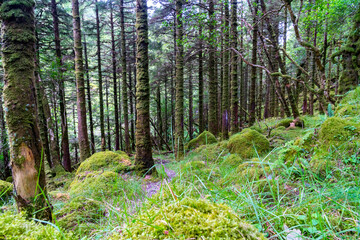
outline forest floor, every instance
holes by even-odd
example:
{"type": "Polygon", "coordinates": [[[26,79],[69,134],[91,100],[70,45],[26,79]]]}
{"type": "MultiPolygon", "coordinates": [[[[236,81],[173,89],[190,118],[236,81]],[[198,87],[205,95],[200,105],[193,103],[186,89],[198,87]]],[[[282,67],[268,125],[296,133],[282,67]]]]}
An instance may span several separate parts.
{"type": "MultiPolygon", "coordinates": [[[[133,172],[133,160],[122,152],[101,152],[95,154],[80,165],[78,169],[72,173],[66,173],[61,169],[47,170],[49,194],[57,221],[51,227],[61,232],[63,239],[266,239],[360,239],[360,233],[360,158],[359,154],[360,144],[360,88],[341,102],[331,116],[322,115],[304,116],[294,125],[293,119],[280,119],[274,118],[261,121],[226,140],[217,139],[209,133],[202,134],[186,146],[187,150],[182,160],[176,161],[173,154],[155,151],[154,156],[158,173],[156,177],[146,175],[140,177],[133,172]]],[[[16,211],[14,200],[3,196],[0,218],[0,226],[6,214],[13,217],[16,211]]],[[[0,240],[2,235],[10,239],[19,239],[8,233],[18,227],[14,222],[14,228],[0,231],[0,240]]],[[[45,234],[41,239],[55,239],[45,234]]],[[[25,231],[31,232],[32,227],[25,231]]]]}

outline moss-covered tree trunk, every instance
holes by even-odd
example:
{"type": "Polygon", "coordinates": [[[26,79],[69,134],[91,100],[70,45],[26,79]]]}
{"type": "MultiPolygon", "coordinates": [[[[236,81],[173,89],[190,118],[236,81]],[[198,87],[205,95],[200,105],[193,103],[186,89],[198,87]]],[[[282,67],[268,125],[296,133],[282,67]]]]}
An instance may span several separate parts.
{"type": "MultiPolygon", "coordinates": [[[[202,27],[200,24],[199,28],[199,32],[198,34],[200,39],[199,42],[198,62],[198,105],[199,125],[199,132],[201,133],[205,130],[204,111],[204,89],[203,70],[203,52],[202,50],[203,46],[201,38],[202,38],[202,27]]],[[[201,4],[201,0],[199,2],[199,4],[201,4]]]]}
{"type": "Polygon", "coordinates": [[[35,33],[34,4],[34,0],[19,0],[15,1],[1,1],[0,14],[2,22],[2,59],[4,70],[4,82],[5,84],[3,93],[6,118],[9,134],[11,162],[12,173],[15,192],[15,198],[19,212],[24,210],[29,218],[36,217],[34,218],[52,221],[51,207],[47,198],[44,168],[44,163],[41,157],[42,148],[40,138],[39,130],[36,119],[37,114],[36,110],[35,77],[35,44],[36,40],[35,33]]]}
{"type": "Polygon", "coordinates": [[[99,4],[98,0],[95,0],[95,4],[96,24],[97,46],[97,51],[98,71],[98,77],[99,95],[99,99],[100,119],[100,123],[101,143],[101,150],[105,152],[106,146],[105,127],[104,114],[104,110],[103,89],[102,73],[101,52],[101,38],[100,27],[99,8],[99,4]]]}
{"type": "Polygon", "coordinates": [[[132,78],[132,68],[136,69],[130,65],[129,68],[128,72],[129,80],[129,89],[130,93],[131,93],[129,98],[130,110],[131,117],[130,121],[130,125],[131,139],[132,139],[131,144],[131,148],[133,152],[135,149],[135,119],[134,115],[137,115],[135,114],[134,113],[134,100],[135,95],[133,92],[133,83],[134,85],[132,78]]]}
{"type": "Polygon", "coordinates": [[[150,127],[150,98],[149,73],[148,44],[149,46],[148,33],[147,4],[146,0],[136,0],[136,31],[137,35],[136,42],[136,77],[137,81],[136,88],[136,108],[137,112],[136,129],[136,146],[135,164],[138,170],[144,172],[148,171],[152,172],[155,171],[154,167],[154,161],[152,157],[150,127]]]}
{"type": "Polygon", "coordinates": [[[69,145],[68,129],[66,109],[65,92],[64,79],[62,69],[63,63],[62,58],[61,47],[59,27],[59,21],[58,17],[56,0],[52,0],[51,4],[54,28],[54,36],[55,48],[57,68],[57,79],[59,87],[59,98],[60,112],[62,139],[61,138],[62,161],[63,166],[66,171],[71,171],[71,163],[69,145]]]}
{"type": "Polygon", "coordinates": [[[5,180],[9,177],[11,176],[11,169],[9,164],[10,162],[8,139],[4,113],[2,97],[3,95],[3,83],[1,80],[0,93],[0,116],[1,140],[0,138],[1,146],[0,144],[1,153],[3,157],[3,180],[5,180]]]}
{"type": "Polygon", "coordinates": [[[122,103],[123,109],[124,123],[125,145],[125,151],[129,154],[131,151],[130,141],[129,122],[128,108],[127,79],[127,72],[126,53],[126,49],[125,26],[124,5],[123,0],[120,0],[121,25],[121,37],[122,63],[122,103]]]}
{"type": "Polygon", "coordinates": [[[162,150],[162,145],[163,143],[162,138],[163,140],[162,129],[163,128],[162,126],[163,122],[162,121],[161,101],[161,82],[159,81],[157,81],[156,94],[156,105],[157,111],[156,109],[157,117],[157,131],[156,131],[158,135],[158,139],[157,139],[159,144],[158,145],[159,149],[162,150]]]}
{"type": "Polygon", "coordinates": [[[176,86],[175,117],[175,155],[177,159],[182,158],[184,151],[184,143],[183,145],[184,137],[184,59],[183,54],[184,56],[183,45],[183,32],[182,11],[182,7],[183,3],[182,0],[176,0],[176,13],[175,11],[176,17],[176,56],[176,86]]]}
{"type": "MultiPolygon", "coordinates": [[[[249,115],[250,113],[249,120],[249,124],[250,126],[254,124],[256,117],[256,88],[257,72],[257,68],[253,66],[251,68],[251,72],[250,93],[250,102],[249,115]]],[[[256,0],[253,2],[254,8],[253,19],[253,23],[252,50],[252,64],[257,64],[257,46],[258,30],[257,17],[258,5],[258,1],[256,0]]]]}
{"type": "Polygon", "coordinates": [[[229,114],[229,81],[230,83],[229,76],[229,35],[229,16],[230,18],[229,9],[229,1],[225,0],[224,5],[224,32],[225,30],[223,44],[224,44],[223,61],[223,65],[222,96],[222,136],[224,139],[228,139],[229,125],[229,119],[230,115],[229,114]]]}
{"type": "Polygon", "coordinates": [[[80,20],[79,9],[79,5],[78,0],[72,0],[73,27],[74,48],[75,56],[75,76],[76,80],[77,100],[77,106],[78,128],[78,137],[80,153],[80,161],[83,161],[90,156],[90,149],[88,137],[86,115],[86,105],[85,92],[84,71],[82,51],[81,32],[80,20]]]}
{"type": "Polygon", "coordinates": [[[118,104],[118,100],[117,73],[117,66],[116,53],[115,38],[114,25],[113,10],[113,6],[111,1],[110,3],[110,17],[111,33],[111,37],[112,57],[112,66],[113,84],[114,98],[113,96],[114,101],[114,105],[115,135],[115,150],[120,150],[120,136],[119,117],[118,104]]]}
{"type": "Polygon", "coordinates": [[[209,55],[208,64],[209,86],[209,106],[208,121],[208,125],[209,131],[215,135],[217,135],[217,128],[218,124],[216,120],[217,118],[216,114],[217,108],[217,85],[215,73],[215,50],[216,52],[215,45],[216,40],[215,27],[216,23],[215,16],[215,11],[214,6],[215,4],[213,0],[209,0],[209,7],[208,11],[209,21],[209,55]]]}
{"type": "Polygon", "coordinates": [[[83,41],[84,49],[85,66],[86,86],[87,100],[88,106],[87,108],[89,116],[90,139],[90,145],[91,153],[94,154],[95,152],[95,146],[94,127],[92,111],[91,94],[90,81],[89,70],[88,55],[86,38],[86,34],[83,35],[84,39],[84,43],[83,41]]]}
{"type": "MultiPolygon", "coordinates": [[[[235,52],[236,51],[231,51],[231,91],[230,89],[231,94],[230,98],[231,110],[231,121],[230,125],[231,133],[233,134],[237,132],[238,132],[238,83],[237,64],[237,60],[238,58],[235,52]]],[[[235,0],[231,0],[231,23],[230,38],[230,42],[231,48],[236,49],[237,49],[237,34],[238,36],[237,29],[237,1],[235,0]]]]}
{"type": "Polygon", "coordinates": [[[189,139],[192,140],[193,138],[194,129],[193,118],[193,88],[192,71],[192,66],[190,62],[189,71],[189,77],[188,75],[189,80],[188,84],[188,90],[189,108],[188,116],[189,118],[189,139]]]}

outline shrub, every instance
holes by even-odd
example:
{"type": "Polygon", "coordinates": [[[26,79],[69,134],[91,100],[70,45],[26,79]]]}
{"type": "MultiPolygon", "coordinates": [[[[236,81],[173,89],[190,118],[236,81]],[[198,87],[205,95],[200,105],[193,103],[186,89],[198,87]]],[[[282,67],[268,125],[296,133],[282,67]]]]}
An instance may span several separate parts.
{"type": "Polygon", "coordinates": [[[137,239],[204,239],[235,239],[260,240],[265,238],[253,225],[235,215],[233,211],[228,206],[221,204],[215,204],[203,199],[197,199],[185,198],[180,201],[165,203],[159,207],[154,205],[149,209],[144,211],[133,221],[129,222],[127,228],[122,237],[126,239],[130,238],[137,239]]]}
{"type": "Polygon", "coordinates": [[[23,239],[30,240],[39,240],[37,239],[46,240],[59,240],[74,239],[73,234],[62,231],[62,229],[58,229],[50,225],[45,225],[31,221],[27,221],[24,214],[14,214],[7,210],[7,212],[0,214],[0,239],[13,240],[23,239]]]}
{"type": "Polygon", "coordinates": [[[94,171],[102,169],[108,170],[112,170],[118,172],[124,170],[126,170],[131,164],[131,162],[127,154],[121,151],[116,153],[111,151],[105,151],[103,152],[99,152],[94,154],[83,162],[80,165],[76,173],[77,174],[87,171],[94,171]]]}
{"type": "Polygon", "coordinates": [[[269,142],[263,135],[258,132],[254,130],[248,129],[244,129],[241,133],[233,135],[229,140],[227,147],[229,149],[230,153],[236,153],[240,155],[243,159],[250,158],[256,156],[256,152],[260,155],[265,153],[269,151],[270,150],[270,146],[269,142]]]}
{"type": "Polygon", "coordinates": [[[212,133],[208,131],[204,131],[196,138],[191,140],[185,147],[186,150],[189,150],[194,149],[202,145],[212,144],[217,142],[216,138],[215,137],[212,133]]]}

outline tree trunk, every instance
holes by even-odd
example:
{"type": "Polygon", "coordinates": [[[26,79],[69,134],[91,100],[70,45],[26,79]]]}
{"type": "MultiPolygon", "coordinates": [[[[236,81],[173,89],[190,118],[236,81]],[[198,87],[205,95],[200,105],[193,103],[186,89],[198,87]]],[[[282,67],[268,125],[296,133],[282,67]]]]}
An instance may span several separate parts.
{"type": "Polygon", "coordinates": [[[80,18],[79,11],[79,5],[78,0],[72,0],[73,14],[73,33],[74,41],[75,63],[75,72],[77,95],[77,106],[78,128],[78,138],[80,153],[80,162],[84,161],[86,158],[90,157],[90,150],[88,137],[86,115],[86,105],[85,92],[84,71],[82,51],[81,34],[80,18]]]}
{"type": "Polygon", "coordinates": [[[2,99],[3,93],[2,85],[1,84],[0,91],[0,117],[1,137],[1,153],[3,156],[3,160],[4,166],[3,171],[4,175],[3,176],[3,180],[11,176],[11,169],[9,163],[10,163],[9,148],[8,143],[8,139],[6,127],[5,118],[4,114],[3,103],[2,99]]]}
{"type": "Polygon", "coordinates": [[[188,85],[189,90],[188,94],[189,104],[189,138],[190,140],[193,139],[193,131],[194,133],[193,126],[193,91],[192,74],[192,63],[190,63],[189,68],[189,87],[188,85]]]}
{"type": "Polygon", "coordinates": [[[118,98],[117,89],[118,91],[117,82],[117,66],[116,55],[114,26],[113,13],[113,9],[112,2],[110,2],[110,6],[111,10],[110,15],[111,33],[112,53],[112,66],[113,80],[113,84],[114,98],[113,96],[114,102],[114,108],[115,128],[115,151],[120,150],[120,130],[119,123],[118,98]]]}
{"type": "Polygon", "coordinates": [[[228,139],[229,135],[229,81],[229,27],[229,1],[225,0],[224,5],[224,11],[225,15],[224,24],[224,32],[225,30],[224,38],[224,42],[223,63],[224,61],[223,68],[223,75],[222,108],[222,138],[224,139],[228,139]]]}
{"type": "Polygon", "coordinates": [[[105,151],[106,147],[105,131],[104,116],[104,111],[103,90],[102,73],[101,52],[100,25],[98,0],[95,0],[96,25],[97,39],[97,50],[98,70],[99,98],[100,118],[100,122],[101,142],[101,151],[105,151]]]}
{"type": "MultiPolygon", "coordinates": [[[[233,51],[231,51],[231,98],[230,96],[231,102],[231,122],[230,124],[231,134],[237,133],[239,129],[238,128],[238,86],[237,63],[237,54],[233,51]]],[[[230,42],[231,48],[236,49],[237,49],[237,1],[235,0],[231,0],[231,19],[230,42]]]]}
{"type": "Polygon", "coordinates": [[[150,125],[150,97],[149,74],[148,43],[149,45],[148,34],[147,5],[146,0],[136,0],[136,31],[137,35],[136,44],[137,48],[136,61],[137,85],[136,86],[136,98],[137,102],[136,107],[137,111],[136,132],[136,148],[135,165],[139,171],[151,173],[155,171],[151,148],[150,125]]]}
{"type": "Polygon", "coordinates": [[[182,11],[182,7],[183,3],[182,0],[176,0],[176,38],[176,48],[177,46],[176,53],[176,92],[175,97],[176,95],[175,108],[175,153],[176,159],[180,159],[184,153],[184,142],[183,144],[184,138],[184,60],[183,53],[184,55],[183,48],[183,34],[182,11]]]}
{"type": "MultiPolygon", "coordinates": [[[[203,69],[203,53],[202,51],[203,47],[202,43],[202,39],[200,39],[199,42],[198,62],[198,86],[199,90],[198,95],[199,96],[198,101],[198,105],[199,125],[199,133],[201,133],[205,130],[204,111],[204,88],[203,69]]],[[[199,29],[199,37],[202,38],[202,27],[200,24],[199,29]]],[[[199,3],[201,4],[201,0],[200,1],[199,3]]]]}
{"type": "Polygon", "coordinates": [[[66,171],[70,172],[72,171],[71,167],[71,163],[69,147],[68,127],[67,122],[66,104],[65,99],[65,91],[63,74],[62,70],[63,66],[61,48],[60,40],[59,25],[59,21],[58,17],[57,10],[56,0],[52,0],[52,5],[51,3],[52,8],[53,22],[54,26],[55,48],[57,68],[58,73],[57,75],[58,79],[59,91],[59,96],[60,100],[59,102],[60,108],[61,124],[62,136],[61,145],[63,161],[63,166],[66,171]]]}
{"type": "Polygon", "coordinates": [[[47,197],[44,167],[44,162],[41,157],[42,148],[40,140],[39,128],[37,124],[36,99],[35,88],[34,84],[35,80],[35,32],[34,1],[24,0],[19,0],[15,2],[11,1],[1,2],[1,10],[0,14],[2,22],[2,60],[4,68],[4,88],[3,93],[6,118],[9,134],[11,162],[12,173],[15,192],[15,199],[19,211],[26,211],[28,218],[36,218],[52,222],[51,206],[47,197]]]}
{"type": "MultiPolygon", "coordinates": [[[[256,85],[257,75],[256,77],[257,72],[257,68],[253,66],[251,68],[251,73],[250,94],[250,108],[249,115],[250,113],[249,120],[249,126],[251,126],[255,123],[256,115],[256,85]]],[[[258,2],[259,1],[255,0],[253,4],[254,5],[253,22],[253,26],[252,47],[252,64],[257,64],[257,47],[258,29],[257,18],[258,6],[258,2]]]]}

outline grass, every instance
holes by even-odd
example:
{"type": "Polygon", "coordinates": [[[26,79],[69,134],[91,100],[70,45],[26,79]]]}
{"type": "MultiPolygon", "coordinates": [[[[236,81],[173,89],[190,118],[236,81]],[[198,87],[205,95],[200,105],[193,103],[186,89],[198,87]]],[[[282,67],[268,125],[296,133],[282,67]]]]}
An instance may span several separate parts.
{"type": "MultiPolygon", "coordinates": [[[[205,159],[202,152],[193,151],[181,161],[174,161],[173,155],[155,155],[154,158],[167,161],[166,168],[178,173],[171,181],[167,180],[164,166],[157,165],[158,179],[145,179],[129,172],[121,175],[126,181],[119,182],[123,191],[119,193],[119,186],[115,187],[110,195],[96,200],[101,207],[97,220],[93,222],[84,222],[79,218],[78,226],[85,224],[85,227],[76,227],[70,230],[81,239],[113,239],[124,231],[128,231],[126,226],[137,219],[138,213],[145,213],[152,205],[160,206],[164,204],[171,204],[187,197],[198,199],[203,198],[215,203],[223,203],[231,207],[239,217],[251,223],[269,239],[286,239],[289,233],[300,232],[303,239],[360,239],[359,221],[360,217],[360,177],[359,160],[356,155],[349,155],[346,148],[330,148],[327,157],[338,162],[333,169],[326,169],[324,174],[318,174],[309,167],[309,155],[314,149],[299,155],[292,162],[284,162],[278,161],[280,152],[284,150],[284,144],[274,147],[269,154],[258,156],[258,160],[250,159],[245,159],[242,164],[246,164],[248,172],[240,172],[238,165],[221,164],[229,156],[219,149],[218,154],[206,154],[205,159]],[[160,181],[160,190],[157,194],[149,198],[143,188],[147,181],[160,181]],[[249,173],[256,168],[256,172],[249,173]]],[[[317,127],[325,120],[321,115],[316,117],[305,119],[307,129],[297,129],[286,136],[284,141],[287,142],[305,134],[317,127]]],[[[51,199],[55,213],[64,207],[67,200],[55,196],[51,199]]],[[[57,189],[59,193],[67,194],[66,186],[57,189]]],[[[15,202],[11,201],[5,204],[4,208],[12,208],[15,202]]],[[[150,220],[144,224],[152,225],[150,220]]],[[[276,120],[267,124],[276,124],[276,120]]],[[[83,197],[90,198],[91,194],[83,197]]],[[[220,146],[215,144],[214,148],[220,146]]]]}

